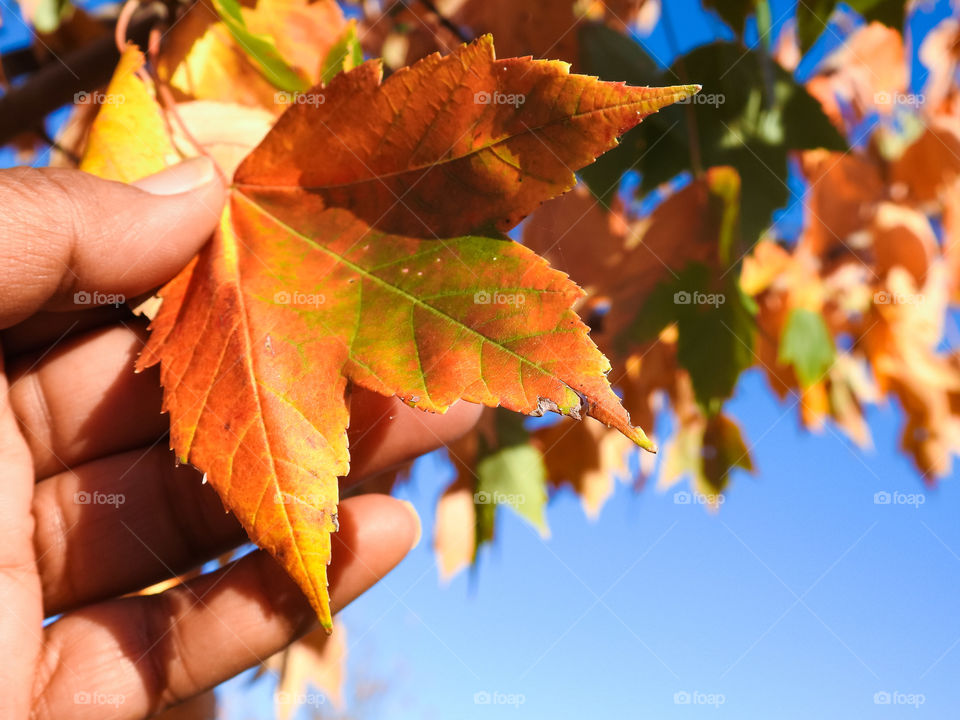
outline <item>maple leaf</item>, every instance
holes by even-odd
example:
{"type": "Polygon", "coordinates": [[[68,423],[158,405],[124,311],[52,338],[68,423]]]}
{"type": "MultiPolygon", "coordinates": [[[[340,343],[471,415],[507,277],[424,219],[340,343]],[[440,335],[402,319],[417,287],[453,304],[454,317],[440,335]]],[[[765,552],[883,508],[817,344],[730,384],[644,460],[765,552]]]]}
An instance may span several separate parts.
{"type": "Polygon", "coordinates": [[[827,258],[842,248],[845,238],[862,229],[868,224],[874,208],[883,197],[885,190],[881,175],[882,171],[871,159],[854,154],[847,155],[821,150],[804,152],[802,158],[803,170],[811,186],[808,198],[809,218],[800,241],[813,254],[827,258]]]}
{"type": "Polygon", "coordinates": [[[944,116],[928,122],[923,134],[905,149],[901,157],[891,164],[891,184],[905,188],[907,200],[929,208],[936,213],[945,186],[950,185],[960,174],[960,121],[956,117],[944,116]]]}
{"type": "Polygon", "coordinates": [[[717,511],[723,502],[723,493],[727,487],[733,470],[739,468],[752,473],[754,469],[752,458],[743,440],[739,427],[733,419],[721,413],[706,416],[699,412],[693,402],[693,392],[689,382],[680,382],[678,386],[675,409],[678,423],[674,435],[666,445],[664,466],[657,485],[661,490],[669,489],[688,476],[695,497],[674,496],[675,502],[688,503],[694,498],[697,504],[704,503],[711,511],[717,511]]]}
{"type": "Polygon", "coordinates": [[[824,60],[819,74],[807,84],[808,91],[821,102],[826,113],[837,126],[853,126],[874,110],[889,115],[893,110],[893,100],[907,91],[907,76],[904,45],[901,34],[876,22],[860,28],[838,49],[824,60]]]}
{"type": "MultiPolygon", "coordinates": [[[[477,562],[479,548],[493,540],[498,506],[507,507],[537,530],[544,539],[550,536],[545,514],[547,499],[547,470],[544,457],[525,428],[522,417],[501,408],[485,408],[477,424],[470,432],[447,447],[447,453],[457,475],[437,501],[434,540],[434,548],[441,581],[447,581],[464,568],[477,562]]],[[[625,443],[632,444],[621,435],[625,443]]]]}
{"type": "Polygon", "coordinates": [[[263,667],[278,675],[277,690],[274,695],[275,717],[279,720],[290,720],[302,705],[306,704],[318,689],[329,699],[331,705],[340,711],[344,705],[344,688],[348,650],[347,629],[342,622],[337,621],[335,625],[336,631],[332,637],[320,630],[315,630],[294,642],[283,651],[268,658],[263,667]]]}
{"type": "Polygon", "coordinates": [[[144,59],[140,50],[131,44],[123,53],[106,92],[110,97],[123,98],[123,103],[104,105],[94,119],[81,163],[80,169],[103,178],[131,182],[164,169],[169,164],[176,162],[179,158],[167,131],[154,96],[136,74],[143,67],[144,59]],[[118,143],[114,140],[119,137],[135,137],[136,142],[118,143]]]}
{"type": "Polygon", "coordinates": [[[542,452],[550,484],[556,488],[568,483],[581,498],[582,505],[589,518],[596,519],[607,499],[613,494],[616,475],[627,475],[627,455],[632,445],[622,435],[590,419],[582,421],[565,421],[537,430],[533,436],[534,443],[542,452]]]}
{"type": "Polygon", "coordinates": [[[337,477],[347,473],[348,381],[438,413],[460,399],[536,415],[551,410],[576,417],[590,415],[652,450],[643,431],[632,426],[605,376],[610,367],[571,308],[583,292],[529,249],[487,231],[511,227],[544,200],[574,186],[575,171],[615,144],[617,136],[660,107],[691,95],[697,87],[633,88],[569,74],[566,63],[520,59],[497,60],[488,36],[443,57],[432,56],[382,82],[379,63],[370,61],[314,90],[324,101],[293,105],[237,170],[218,233],[191,264],[159,293],[164,300],[137,368],[160,364],[165,408],[171,416],[171,443],[181,461],[200,467],[255,542],[275,555],[305,592],[325,627],[331,627],[326,578],[331,532],[336,530],[337,477]]]}
{"type": "MultiPolygon", "coordinates": [[[[464,449],[452,446],[448,449],[457,472],[455,480],[444,490],[436,505],[433,545],[441,581],[448,581],[473,562],[476,556],[477,544],[476,536],[477,514],[475,499],[475,481],[471,475],[471,467],[462,457],[464,449]]],[[[467,434],[473,440],[475,452],[476,435],[467,434]]],[[[475,457],[470,455],[469,463],[474,463],[475,457]]]]}
{"type": "Polygon", "coordinates": [[[280,214],[304,200],[321,209],[332,205],[350,209],[356,216],[384,230],[422,237],[446,237],[488,228],[509,229],[543,201],[574,187],[574,172],[616,144],[616,137],[656,110],[693,94],[697,86],[651,89],[599,83],[593,78],[568,74],[568,64],[559,61],[495,60],[492,39],[488,35],[446,57],[434,55],[398,72],[381,86],[381,66],[371,61],[342,76],[318,95],[318,102],[295,104],[280,118],[273,132],[237,171],[234,183],[257,202],[280,214]],[[322,164],[301,148],[320,145],[326,151],[322,164]]]}
{"type": "Polygon", "coordinates": [[[215,161],[225,175],[232,175],[239,163],[266,135],[274,121],[273,115],[260,108],[208,100],[188,101],[177,104],[177,123],[167,123],[151,90],[138,76],[144,65],[143,55],[136,46],[130,45],[123,52],[113,78],[106,91],[111,97],[122,98],[124,102],[105,104],[93,120],[79,169],[104,178],[132,182],[159,171],[185,157],[205,153],[215,161]]]}
{"type": "Polygon", "coordinates": [[[618,357],[616,338],[623,335],[658,284],[673,278],[689,264],[696,262],[718,267],[722,249],[734,243],[734,239],[723,223],[731,204],[723,198],[739,186],[736,173],[729,168],[718,166],[668,198],[646,217],[636,219],[616,206],[609,212],[582,187],[542,206],[524,224],[524,244],[548,259],[553,266],[569,274],[599,302],[603,300],[610,305],[603,317],[602,329],[594,329],[595,339],[608,356],[618,357]]]}

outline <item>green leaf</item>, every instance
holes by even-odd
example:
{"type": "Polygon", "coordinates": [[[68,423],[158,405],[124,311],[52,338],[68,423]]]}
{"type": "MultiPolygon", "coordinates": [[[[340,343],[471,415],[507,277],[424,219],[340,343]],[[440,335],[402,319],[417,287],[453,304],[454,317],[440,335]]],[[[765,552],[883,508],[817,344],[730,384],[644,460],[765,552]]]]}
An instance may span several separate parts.
{"type": "Polygon", "coordinates": [[[701,455],[702,459],[702,480],[713,493],[722,493],[729,484],[729,476],[734,468],[740,468],[752,473],[754,467],[753,462],[738,425],[725,415],[718,413],[709,418],[702,439],[701,455]]]}
{"type": "Polygon", "coordinates": [[[798,4],[797,15],[797,30],[799,46],[802,52],[806,53],[822,33],[830,19],[837,4],[837,0],[810,0],[798,4]]]}
{"type": "MultiPolygon", "coordinates": [[[[596,23],[585,23],[579,30],[580,63],[587,73],[612,81],[638,86],[652,86],[661,79],[661,72],[654,61],[631,38],[604,25],[596,23]]],[[[593,163],[581,170],[580,176],[594,195],[604,206],[609,207],[618,190],[621,177],[625,171],[632,169],[635,161],[643,157],[644,146],[648,137],[663,136],[670,126],[662,126],[659,115],[655,114],[647,118],[642,125],[628,132],[614,149],[602,155],[593,163]],[[650,124],[659,126],[650,131],[650,124]]]]}
{"type": "Polygon", "coordinates": [[[263,76],[277,88],[293,93],[309,90],[310,84],[295,71],[282,57],[271,37],[254,33],[249,30],[243,17],[238,0],[213,0],[213,4],[218,14],[233,37],[255,63],[263,76]]]}
{"type": "Polygon", "coordinates": [[[534,527],[544,536],[549,534],[545,513],[547,498],[547,477],[545,463],[539,450],[530,444],[529,435],[523,424],[523,416],[498,408],[495,412],[495,439],[492,444],[481,434],[476,471],[478,477],[476,496],[478,522],[477,547],[492,538],[493,514],[496,506],[505,504],[534,527]]]}
{"type": "MultiPolygon", "coordinates": [[[[806,53],[821,34],[838,4],[837,0],[807,0],[798,4],[797,19],[798,38],[801,51],[806,53]]],[[[895,0],[848,0],[847,4],[868,22],[877,21],[901,31],[903,27],[906,3],[895,0]]]]}
{"type": "MultiPolygon", "coordinates": [[[[761,52],[744,50],[737,44],[720,42],[695,49],[675,64],[673,70],[649,81],[654,86],[679,75],[680,62],[689,80],[704,86],[697,96],[663,110],[623,137],[622,144],[581,174],[595,196],[606,198],[624,171],[634,168],[642,173],[641,192],[649,192],[680,173],[693,170],[690,142],[693,137],[698,142],[703,166],[731,165],[737,169],[742,181],[741,231],[749,247],[771,223],[773,212],[789,200],[787,177],[788,156],[791,151],[821,147],[844,152],[848,145],[823,112],[821,106],[783,67],[773,64],[770,93],[764,87],[764,61],[761,52]]],[[[620,44],[609,51],[609,62],[602,46],[582,56],[585,72],[612,80],[623,80],[629,72],[638,74],[651,62],[637,43],[630,43],[632,49],[620,44]]]]}
{"type": "MultiPolygon", "coordinates": [[[[744,52],[739,46],[727,43],[717,43],[694,50],[683,59],[686,72],[704,87],[693,106],[703,165],[708,166],[728,164],[738,169],[742,182],[742,195],[747,201],[742,204],[741,219],[744,238],[751,245],[769,225],[774,211],[785,204],[790,195],[786,184],[788,155],[791,151],[821,147],[838,151],[847,150],[846,142],[823,112],[820,104],[779,65],[772,67],[772,94],[766,91],[763,84],[764,71],[762,54],[755,51],[744,52]]],[[[663,120],[673,119],[678,122],[671,132],[688,135],[685,108],[674,108],[671,112],[663,113],[663,120]]],[[[647,172],[643,185],[645,189],[650,189],[666,179],[647,172]]],[[[649,164],[657,167],[664,154],[653,148],[649,164]]]]}
{"type": "Polygon", "coordinates": [[[73,5],[67,0],[42,0],[34,6],[34,13],[32,18],[28,17],[27,20],[32,23],[35,29],[41,33],[52,33],[59,27],[60,23],[72,13],[73,5]]]}
{"type": "Polygon", "coordinates": [[[818,382],[828,371],[835,359],[835,348],[833,340],[821,314],[801,308],[794,308],[790,312],[780,339],[778,354],[778,362],[792,366],[803,388],[807,388],[818,382]]]}
{"type": "Polygon", "coordinates": [[[741,372],[754,364],[755,315],[757,305],[741,290],[736,272],[728,272],[721,278],[712,277],[709,267],[699,263],[691,263],[673,280],[659,284],[650,295],[627,334],[628,338],[640,342],[650,341],[666,326],[676,322],[678,329],[678,363],[689,372],[698,403],[711,413],[717,412],[723,400],[731,395],[741,372]]]}
{"type": "Polygon", "coordinates": [[[625,82],[630,85],[641,86],[651,85],[662,74],[657,65],[640,47],[635,41],[623,33],[598,23],[584,23],[579,30],[580,63],[592,74],[611,81],[625,82]]]}
{"type": "Polygon", "coordinates": [[[757,0],[703,0],[704,7],[717,13],[734,31],[738,36],[742,36],[746,19],[753,11],[757,0]]]}
{"type": "Polygon", "coordinates": [[[324,61],[321,73],[321,81],[325,86],[339,73],[349,71],[363,62],[363,54],[359,39],[356,32],[356,21],[351,21],[343,35],[332,47],[324,61]]]}
{"type": "MultiPolygon", "coordinates": [[[[695,49],[683,59],[686,75],[704,87],[691,102],[703,166],[730,165],[736,168],[743,183],[741,226],[747,246],[755,242],[770,224],[775,210],[783,206],[789,198],[787,184],[787,162],[790,151],[821,147],[842,152],[848,148],[846,142],[824,113],[819,103],[779,65],[772,65],[772,93],[766,90],[763,83],[764,71],[762,54],[730,43],[716,43],[695,49]]],[[[649,137],[647,154],[642,161],[642,192],[651,190],[691,166],[688,107],[672,107],[657,116],[660,123],[668,124],[670,139],[649,137]]]]}
{"type": "Polygon", "coordinates": [[[737,467],[753,473],[753,462],[739,427],[733,419],[719,411],[705,420],[696,419],[679,424],[676,432],[666,448],[662,480],[668,487],[684,477],[690,478],[692,491],[704,495],[715,509],[723,502],[722,494],[728,486],[732,471],[737,467]]]}
{"type": "Polygon", "coordinates": [[[861,15],[867,22],[878,21],[892,28],[902,31],[905,17],[907,3],[902,0],[847,0],[850,7],[861,15]]]}

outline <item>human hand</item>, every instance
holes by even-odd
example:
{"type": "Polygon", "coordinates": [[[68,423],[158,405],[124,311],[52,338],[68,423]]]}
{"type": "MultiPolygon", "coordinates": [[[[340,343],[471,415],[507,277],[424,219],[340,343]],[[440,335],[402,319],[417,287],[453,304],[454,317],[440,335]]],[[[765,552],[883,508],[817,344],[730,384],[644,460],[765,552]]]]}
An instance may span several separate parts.
{"type": "MultiPolygon", "coordinates": [[[[165,438],[167,418],[160,414],[161,392],[156,368],[136,376],[132,364],[146,338],[146,322],[134,317],[122,303],[164,283],[189,261],[216,228],[225,192],[209,160],[196,158],[131,186],[101,180],[74,170],[0,170],[0,499],[0,718],[15,720],[26,718],[141,718],[207,689],[276,652],[314,626],[316,616],[294,582],[262,550],[158,594],[122,597],[194,568],[247,540],[242,528],[195,469],[175,466],[165,438]],[[122,307],[94,307],[77,303],[118,301],[122,307]],[[63,616],[44,628],[44,617],[63,616]]],[[[337,611],[375,583],[404,557],[420,536],[419,521],[409,505],[384,495],[360,495],[341,501],[329,576],[332,608],[337,611]]],[[[359,482],[455,438],[476,422],[480,408],[460,403],[443,417],[415,411],[392,399],[358,391],[352,401],[351,439],[352,469],[344,484],[359,482]]]]}

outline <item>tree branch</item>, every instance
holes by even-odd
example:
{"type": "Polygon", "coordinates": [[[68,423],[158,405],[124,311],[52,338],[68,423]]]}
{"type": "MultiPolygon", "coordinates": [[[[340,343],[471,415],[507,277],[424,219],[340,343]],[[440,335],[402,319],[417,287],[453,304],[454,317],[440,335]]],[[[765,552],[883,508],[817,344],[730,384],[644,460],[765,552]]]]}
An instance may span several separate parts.
{"type": "MultiPolygon", "coordinates": [[[[21,84],[10,88],[8,93],[0,98],[0,145],[6,144],[20,133],[36,128],[48,114],[60,107],[74,102],[75,95],[82,91],[92,91],[107,84],[118,62],[119,52],[111,34],[38,69],[21,84]]],[[[150,6],[138,13],[128,30],[129,40],[145,47],[150,29],[166,15],[162,7],[150,6]]]]}

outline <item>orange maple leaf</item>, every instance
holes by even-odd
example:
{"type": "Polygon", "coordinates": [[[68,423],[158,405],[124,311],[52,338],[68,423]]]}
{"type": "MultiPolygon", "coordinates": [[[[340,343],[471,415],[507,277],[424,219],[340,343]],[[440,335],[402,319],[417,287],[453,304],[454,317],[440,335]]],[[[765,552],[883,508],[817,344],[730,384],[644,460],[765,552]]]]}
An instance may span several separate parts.
{"type": "Polygon", "coordinates": [[[336,530],[337,477],[347,473],[348,381],[438,413],[461,399],[535,415],[551,410],[576,417],[588,414],[619,430],[643,447],[653,448],[641,429],[633,427],[605,377],[610,367],[571,308],[583,292],[529,249],[484,231],[509,228],[546,199],[573,187],[575,171],[615,144],[617,136],[657,109],[694,93],[697,87],[634,88],[569,74],[566,63],[520,59],[496,60],[489,36],[444,57],[433,56],[381,83],[380,63],[369,62],[312,91],[318,102],[296,102],[237,170],[218,233],[196,259],[161,291],[163,303],[137,368],[160,364],[165,408],[171,415],[171,443],[179,458],[200,468],[255,542],[278,558],[308,596],[325,627],[331,627],[326,577],[331,532],[336,530]]]}

